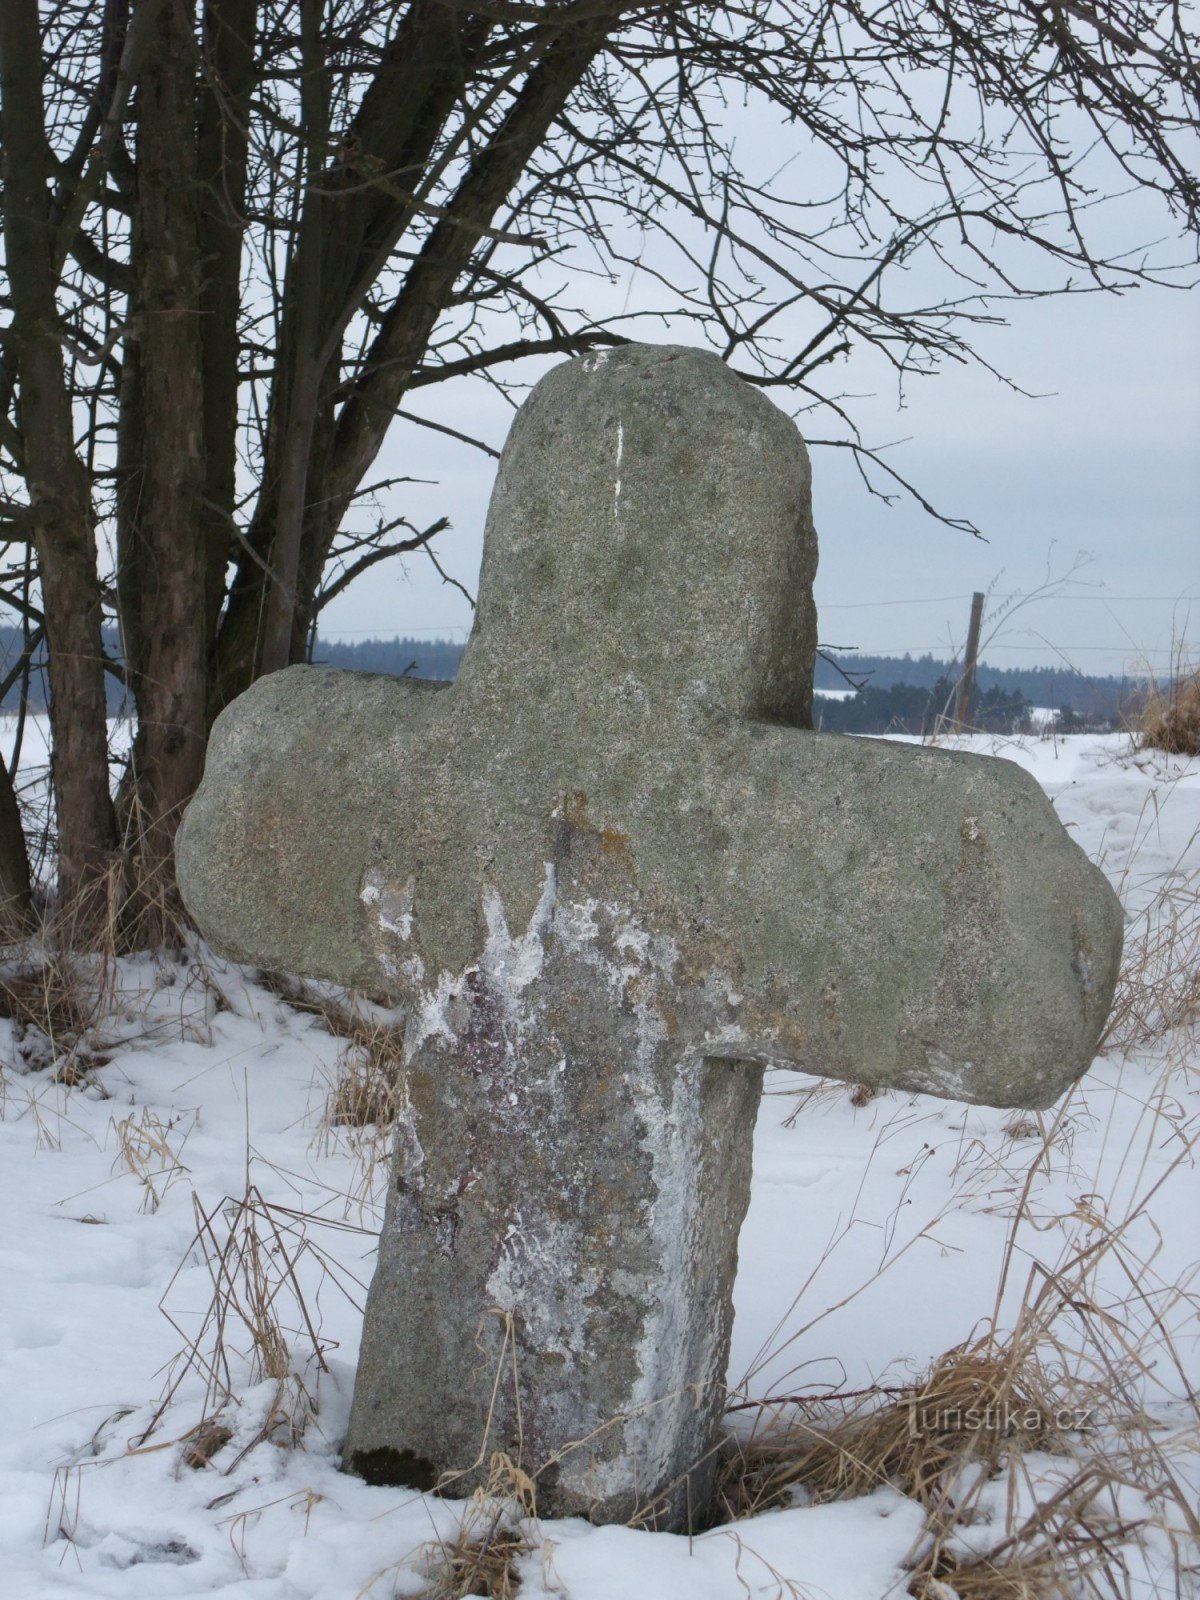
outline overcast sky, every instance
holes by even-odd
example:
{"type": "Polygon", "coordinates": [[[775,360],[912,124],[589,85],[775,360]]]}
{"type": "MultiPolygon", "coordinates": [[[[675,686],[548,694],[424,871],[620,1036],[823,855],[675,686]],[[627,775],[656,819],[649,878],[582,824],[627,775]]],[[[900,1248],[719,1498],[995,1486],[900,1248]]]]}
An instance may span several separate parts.
{"type": "MultiPolygon", "coordinates": [[[[888,372],[857,355],[837,374],[867,444],[896,444],[888,458],[943,511],[975,521],[988,541],[942,526],[907,498],[889,507],[865,492],[848,451],[817,449],[813,454],[815,516],[821,553],[817,592],[822,642],[872,652],[953,655],[963,642],[972,590],[989,592],[984,658],[997,665],[1067,664],[1087,673],[1165,670],[1182,640],[1200,652],[1200,303],[1196,291],[1143,287],[1119,297],[1098,293],[1008,305],[1009,327],[983,330],[974,341],[985,357],[1038,398],[1015,394],[982,368],[953,366],[909,386],[903,409],[888,372]],[[1012,602],[1069,573],[1072,579],[1042,598],[1012,602]]],[[[435,546],[444,569],[474,592],[495,461],[402,421],[394,426],[376,475],[409,472],[434,481],[405,490],[403,509],[422,525],[445,513],[453,525],[435,546]]],[[[472,619],[468,602],[421,556],[376,567],[325,612],[324,637],[416,635],[465,638],[472,619]]],[[[513,412],[483,383],[455,383],[420,390],[411,408],[501,446],[513,412]]],[[[800,418],[802,432],[833,433],[829,422],[800,418]]],[[[548,363],[526,362],[517,370],[532,383],[548,363]]],[[[698,342],[696,331],[683,329],[682,342],[698,342]]],[[[773,390],[772,398],[788,407],[786,391],[773,390]]]]}

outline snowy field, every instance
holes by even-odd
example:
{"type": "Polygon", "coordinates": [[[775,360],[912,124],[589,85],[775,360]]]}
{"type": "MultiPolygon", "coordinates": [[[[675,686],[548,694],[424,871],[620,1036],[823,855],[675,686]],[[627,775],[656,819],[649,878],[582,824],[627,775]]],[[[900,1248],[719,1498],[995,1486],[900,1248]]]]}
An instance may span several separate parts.
{"type": "MultiPolygon", "coordinates": [[[[363,1600],[425,1593],[465,1515],[462,1503],[364,1485],[337,1472],[382,1180],[381,1142],[369,1130],[335,1126],[326,1109],[348,1046],[244,971],[206,962],[127,962],[111,978],[118,992],[97,1028],[99,1059],[40,1069],[54,1050],[9,1020],[0,1021],[0,1597],[9,1600],[237,1595],[238,1600],[363,1600]],[[207,1317],[224,1272],[239,1285],[220,1329],[207,1317]],[[261,1330],[256,1366],[240,1309],[261,1330]]],[[[963,1548],[993,1549],[1032,1509],[1095,1468],[1092,1526],[1131,1597],[1196,1593],[1197,1409],[1200,1180],[1193,1157],[1200,1100],[1200,1034],[1195,1015],[1173,1029],[1163,1017],[1187,976],[1168,964],[1192,940],[1200,859],[1200,763],[1137,754],[1119,737],[953,742],[1017,759],[1037,776],[1080,845],[1105,868],[1126,902],[1137,983],[1117,1040],[1065,1104],[1035,1117],[898,1094],[864,1097],[799,1076],[771,1075],[759,1125],[753,1198],[741,1241],[730,1379],[736,1402],[902,1385],[999,1316],[1000,1328],[1046,1314],[1048,1364],[1072,1402],[1087,1394],[1095,1409],[1059,1450],[1035,1450],[978,1497],[958,1537],[963,1548]],[[1121,1483],[1129,1458],[1143,1486],[1121,1483]]],[[[866,1600],[906,1595],[926,1537],[926,1511],[894,1487],[855,1499],[787,1505],[689,1538],[568,1521],[522,1524],[530,1550],[517,1558],[523,1600],[735,1600],[747,1596],[866,1600]]],[[[734,1413],[744,1432],[796,1414],[783,1404],[734,1413]]]]}

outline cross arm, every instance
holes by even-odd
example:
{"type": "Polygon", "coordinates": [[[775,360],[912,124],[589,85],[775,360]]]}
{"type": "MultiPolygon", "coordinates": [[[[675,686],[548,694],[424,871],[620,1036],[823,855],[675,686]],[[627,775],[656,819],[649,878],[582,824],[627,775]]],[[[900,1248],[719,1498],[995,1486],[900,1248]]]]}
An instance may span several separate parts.
{"type": "Polygon", "coordinates": [[[418,680],[296,666],[264,677],[223,711],[212,730],[204,780],[185,817],[177,839],[177,875],[186,906],[215,948],[236,960],[376,990],[382,977],[362,912],[362,883],[383,796],[396,784],[396,772],[418,764],[424,718],[445,685],[418,680]]]}
{"type": "MultiPolygon", "coordinates": [[[[717,928],[735,929],[740,970],[732,975],[741,1003],[716,1018],[710,1042],[714,1053],[789,1063],[822,1075],[995,1105],[1041,1107],[1050,1103],[1090,1066],[1112,999],[1122,947],[1123,914],[1112,888],[1065,831],[1043,791],[1025,771],[1008,761],[885,742],[744,725],[728,743],[706,782],[690,784],[685,808],[692,810],[661,838],[688,838],[708,861],[706,918],[717,928]]],[[[684,878],[689,867],[681,858],[668,870],[684,878]]]]}

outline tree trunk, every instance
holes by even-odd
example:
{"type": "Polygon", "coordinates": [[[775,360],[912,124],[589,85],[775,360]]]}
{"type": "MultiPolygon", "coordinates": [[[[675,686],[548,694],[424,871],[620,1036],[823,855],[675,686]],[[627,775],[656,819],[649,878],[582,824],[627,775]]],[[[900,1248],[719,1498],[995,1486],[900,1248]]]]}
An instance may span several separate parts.
{"type": "Polygon", "coordinates": [[[199,234],[201,277],[199,303],[202,348],[205,479],[201,510],[206,564],[205,625],[210,648],[215,639],[225,591],[226,573],[235,545],[231,532],[235,512],[237,443],[239,420],[239,320],[241,312],[241,272],[251,95],[256,77],[255,37],[258,20],[258,0],[208,0],[204,7],[204,73],[198,94],[199,234]]]}
{"type": "Polygon", "coordinates": [[[140,82],[137,106],[137,167],[133,251],[137,351],[130,352],[127,455],[123,475],[121,543],[122,604],[130,606],[130,668],[140,723],[132,761],[136,804],[132,821],[130,923],[139,942],[159,943],[174,907],[173,844],[176,827],[202,773],[206,731],[208,569],[203,508],[206,471],[201,323],[197,310],[200,291],[194,44],[185,7],[164,6],[140,82]]]}
{"type": "Polygon", "coordinates": [[[0,940],[9,940],[26,933],[32,924],[32,901],[30,868],[21,815],[11,775],[5,762],[0,758],[0,940]]]}
{"type": "Polygon", "coordinates": [[[297,584],[299,578],[311,454],[325,369],[341,348],[341,338],[336,334],[323,351],[321,318],[324,206],[319,188],[328,140],[328,114],[321,32],[326,0],[300,0],[301,55],[303,66],[300,91],[302,124],[307,135],[303,156],[305,179],[298,237],[288,272],[291,336],[283,345],[290,359],[287,373],[286,420],[281,439],[275,528],[270,552],[274,579],[267,592],[259,669],[264,675],[289,665],[297,610],[297,584]]]}
{"type": "MultiPolygon", "coordinates": [[[[292,660],[303,647],[315,587],[352,498],[379,449],[396,408],[472,251],[606,39],[616,14],[600,13],[565,28],[543,55],[502,124],[474,157],[446,214],[425,240],[374,341],[369,362],[341,409],[328,442],[320,436],[324,385],[339,373],[340,336],[375,276],[367,264],[384,259],[415,212],[400,201],[370,193],[364,202],[361,172],[352,166],[324,176],[321,195],[308,197],[326,213],[319,273],[321,355],[315,372],[319,388],[285,387],[307,354],[299,310],[312,286],[312,266],[299,248],[288,267],[288,307],[277,359],[276,406],[271,418],[266,480],[249,538],[260,559],[243,558],[220,629],[214,678],[215,710],[246,689],[257,673],[285,663],[284,640],[290,640],[292,660]],[[265,661],[261,642],[269,627],[272,647],[265,661]],[[274,585],[263,567],[272,566],[285,582],[274,585]],[[297,392],[307,410],[292,407],[297,392]]],[[[345,142],[362,146],[382,170],[420,171],[459,92],[464,64],[492,26],[485,17],[466,20],[451,7],[414,5],[345,142]]]]}
{"type": "Polygon", "coordinates": [[[4,226],[19,390],[23,469],[34,514],[49,658],[50,714],[54,752],[52,773],[58,832],[60,899],[75,919],[80,935],[94,934],[106,908],[102,882],[116,838],[108,782],[106,709],[93,512],[86,473],[75,452],[71,403],[66,382],[56,300],[55,239],[48,186],[50,159],[46,141],[42,87],[43,68],[37,0],[4,0],[0,7],[0,93],[3,105],[5,189],[4,226]]]}

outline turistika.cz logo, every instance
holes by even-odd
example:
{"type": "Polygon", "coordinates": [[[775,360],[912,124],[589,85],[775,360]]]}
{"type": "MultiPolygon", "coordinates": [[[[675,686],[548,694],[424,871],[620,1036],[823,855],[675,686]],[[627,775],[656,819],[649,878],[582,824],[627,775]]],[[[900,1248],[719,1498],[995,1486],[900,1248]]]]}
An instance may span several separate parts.
{"type": "Polygon", "coordinates": [[[1094,1411],[1090,1408],[1062,1406],[1048,1412],[1037,1406],[1024,1406],[1008,1402],[971,1406],[953,1406],[912,1400],[908,1402],[909,1437],[916,1438],[940,1434],[980,1432],[1002,1437],[1086,1431],[1094,1427],[1094,1411]]]}

